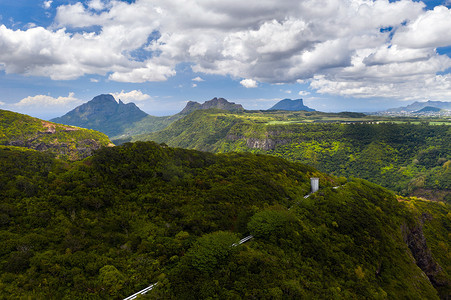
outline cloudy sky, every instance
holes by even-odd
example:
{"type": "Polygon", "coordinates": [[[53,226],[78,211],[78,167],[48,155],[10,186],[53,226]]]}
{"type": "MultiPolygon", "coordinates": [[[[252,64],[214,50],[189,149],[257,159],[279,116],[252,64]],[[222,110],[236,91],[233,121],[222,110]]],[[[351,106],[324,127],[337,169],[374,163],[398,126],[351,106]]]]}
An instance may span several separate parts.
{"type": "Polygon", "coordinates": [[[85,0],[0,0],[0,108],[24,113],[43,118],[56,117],[101,93],[110,93],[126,102],[134,102],[145,111],[153,115],[164,115],[179,112],[189,100],[202,102],[218,96],[241,104],[248,109],[267,109],[282,98],[302,98],[309,107],[324,111],[372,111],[406,105],[414,101],[436,100],[451,101],[451,0],[436,1],[340,0],[142,0],[85,0]]]}

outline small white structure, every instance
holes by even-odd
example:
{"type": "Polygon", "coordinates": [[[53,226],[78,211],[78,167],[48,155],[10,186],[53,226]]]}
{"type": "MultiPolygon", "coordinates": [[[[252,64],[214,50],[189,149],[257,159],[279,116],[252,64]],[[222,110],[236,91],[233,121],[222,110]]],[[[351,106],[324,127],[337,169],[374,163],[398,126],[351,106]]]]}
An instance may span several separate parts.
{"type": "Polygon", "coordinates": [[[319,187],[319,178],[310,178],[311,180],[311,193],[313,193],[317,191],[318,191],[319,187]]]}

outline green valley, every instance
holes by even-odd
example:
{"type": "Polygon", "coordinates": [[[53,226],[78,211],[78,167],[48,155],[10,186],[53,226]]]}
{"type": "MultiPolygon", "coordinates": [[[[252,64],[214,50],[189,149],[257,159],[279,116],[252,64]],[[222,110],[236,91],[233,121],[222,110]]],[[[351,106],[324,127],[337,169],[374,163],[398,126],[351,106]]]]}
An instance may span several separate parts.
{"type": "Polygon", "coordinates": [[[363,178],[382,185],[404,195],[424,196],[431,199],[450,201],[451,179],[451,126],[450,119],[434,119],[435,125],[429,124],[428,119],[379,117],[347,112],[335,114],[318,112],[258,111],[248,111],[237,113],[215,110],[197,111],[173,123],[162,131],[143,135],[135,136],[133,140],[152,140],[172,146],[215,152],[249,152],[273,155],[308,164],[336,176],[355,177],[363,178]]]}

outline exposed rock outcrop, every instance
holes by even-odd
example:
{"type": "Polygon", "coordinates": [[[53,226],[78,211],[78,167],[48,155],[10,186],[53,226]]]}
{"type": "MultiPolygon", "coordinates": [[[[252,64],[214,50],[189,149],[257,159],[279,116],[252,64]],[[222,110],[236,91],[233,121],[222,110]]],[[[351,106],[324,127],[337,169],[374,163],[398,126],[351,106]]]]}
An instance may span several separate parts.
{"type": "MultiPolygon", "coordinates": [[[[22,147],[39,151],[45,151],[53,153],[58,157],[64,158],[68,158],[70,160],[76,160],[83,159],[87,157],[92,155],[93,151],[100,149],[103,146],[100,142],[93,139],[85,139],[77,141],[77,144],[64,142],[58,142],[57,139],[50,143],[42,142],[40,137],[44,134],[53,134],[51,133],[41,133],[32,138],[25,140],[21,139],[10,141],[4,145],[11,146],[22,147]]],[[[112,146],[113,144],[108,145],[112,146]]]]}
{"type": "MultiPolygon", "coordinates": [[[[404,240],[411,252],[416,264],[427,276],[434,287],[440,292],[444,288],[449,287],[451,283],[441,276],[442,268],[435,260],[432,255],[431,251],[428,247],[426,241],[423,231],[423,224],[432,218],[431,215],[423,213],[418,223],[411,227],[403,226],[403,236],[404,240]]],[[[442,299],[450,299],[451,295],[440,295],[442,299]]]]}
{"type": "Polygon", "coordinates": [[[241,104],[236,104],[232,102],[230,102],[223,98],[216,98],[216,97],[212,99],[201,104],[197,102],[191,101],[188,102],[186,106],[180,113],[181,114],[185,115],[190,113],[196,110],[205,109],[219,109],[231,111],[235,112],[239,111],[243,111],[244,109],[241,104]]]}
{"type": "Polygon", "coordinates": [[[241,140],[245,140],[246,142],[246,146],[250,148],[259,149],[266,150],[264,151],[271,150],[272,150],[276,148],[276,146],[283,145],[290,143],[290,139],[274,139],[273,136],[277,136],[278,135],[274,132],[267,132],[264,138],[252,138],[239,135],[229,134],[226,137],[226,139],[234,141],[241,140]]]}

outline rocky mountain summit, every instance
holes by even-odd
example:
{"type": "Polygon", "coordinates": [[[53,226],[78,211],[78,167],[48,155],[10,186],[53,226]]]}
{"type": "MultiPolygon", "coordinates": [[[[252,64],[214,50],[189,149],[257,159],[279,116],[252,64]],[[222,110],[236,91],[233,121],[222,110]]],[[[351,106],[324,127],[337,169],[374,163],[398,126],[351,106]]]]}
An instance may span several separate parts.
{"type": "Polygon", "coordinates": [[[241,104],[235,104],[234,102],[230,102],[223,98],[216,98],[216,97],[212,99],[201,104],[197,102],[193,101],[189,101],[186,106],[179,114],[186,115],[196,110],[205,109],[219,109],[226,110],[234,112],[241,111],[245,110],[244,109],[241,104]]]}
{"type": "Polygon", "coordinates": [[[298,111],[316,111],[313,109],[308,107],[303,104],[303,99],[294,99],[296,100],[288,99],[283,99],[277,103],[272,107],[267,110],[277,110],[298,111]]]}
{"type": "Polygon", "coordinates": [[[97,130],[103,132],[109,136],[113,136],[118,134],[127,126],[131,123],[137,122],[149,115],[141,110],[133,103],[124,104],[121,100],[116,101],[112,95],[107,94],[103,94],[93,98],[92,100],[74,109],[63,116],[50,120],[53,122],[97,130]]]}

